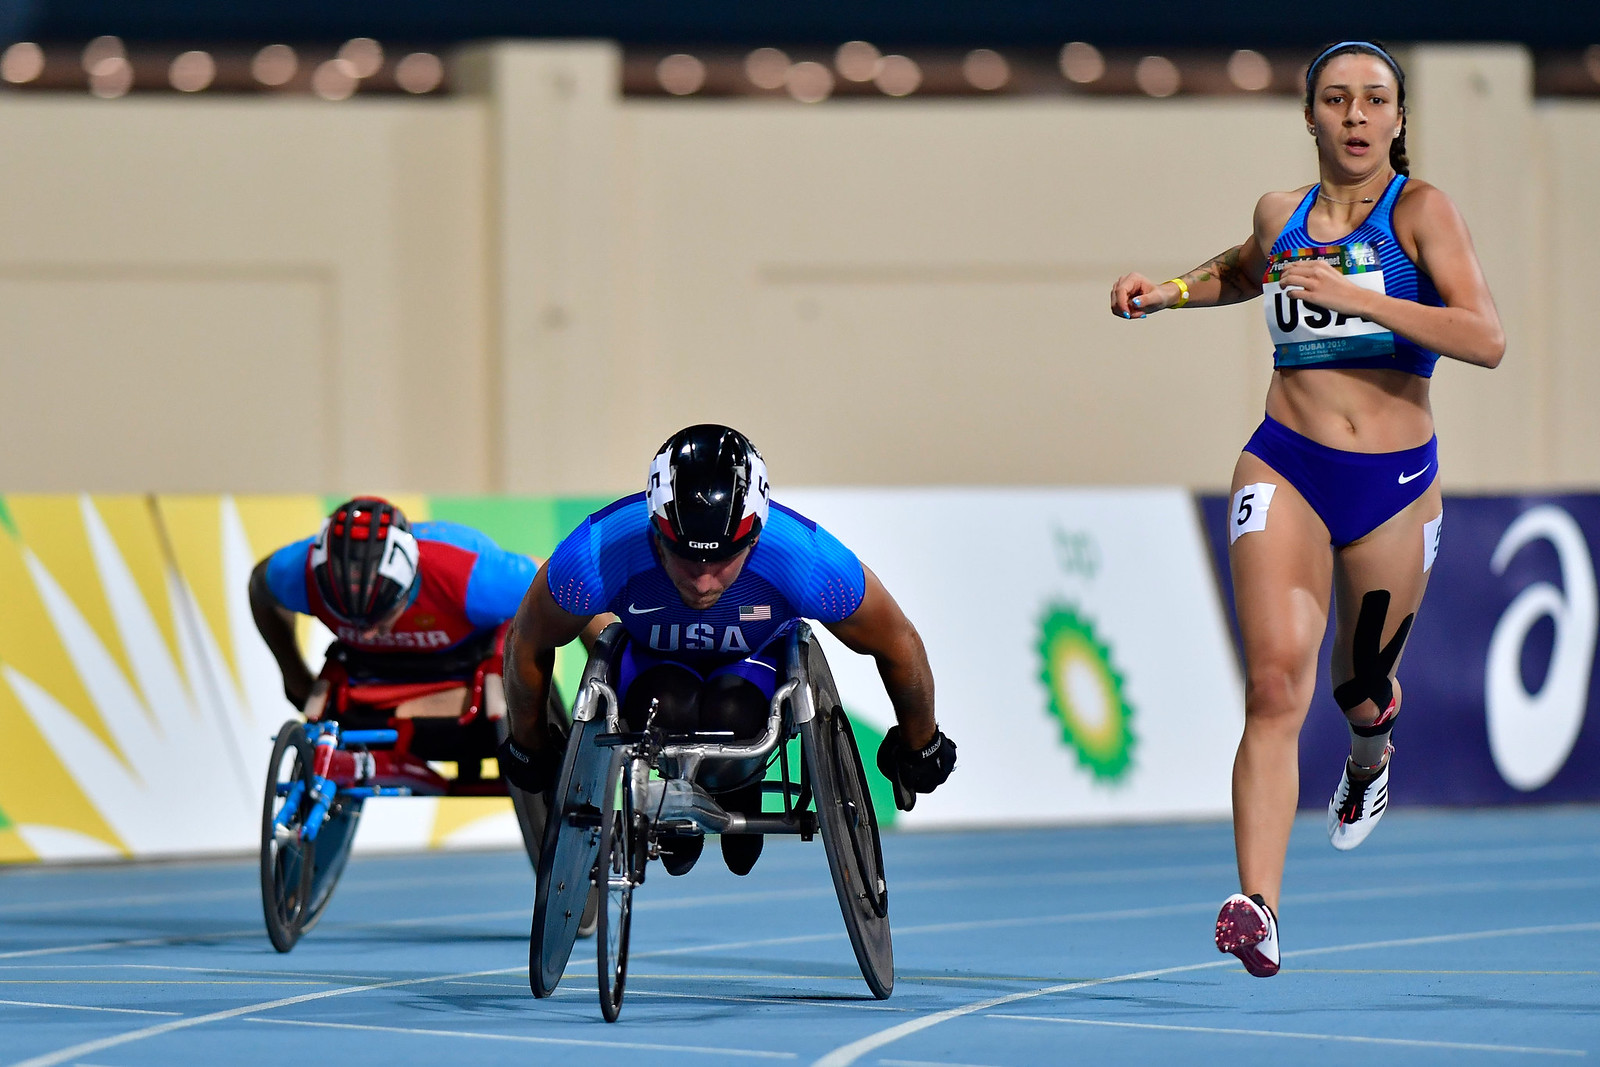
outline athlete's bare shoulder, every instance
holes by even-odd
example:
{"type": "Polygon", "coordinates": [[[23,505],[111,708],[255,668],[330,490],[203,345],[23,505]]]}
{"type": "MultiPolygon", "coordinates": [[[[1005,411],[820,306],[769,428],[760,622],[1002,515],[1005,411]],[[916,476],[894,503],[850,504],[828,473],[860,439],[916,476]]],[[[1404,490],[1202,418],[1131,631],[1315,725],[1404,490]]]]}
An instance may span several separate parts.
{"type": "Polygon", "coordinates": [[[1296,190],[1272,191],[1263,194],[1258,201],[1253,216],[1253,227],[1257,240],[1264,252],[1269,249],[1311,187],[1307,185],[1296,190]]]}
{"type": "Polygon", "coordinates": [[[1395,215],[1398,222],[1403,217],[1414,219],[1426,218],[1440,212],[1451,215],[1455,214],[1453,202],[1441,189],[1421,179],[1409,178],[1402,189],[1395,205],[1395,215]]]}
{"type": "Polygon", "coordinates": [[[1408,179],[1398,198],[1392,215],[1395,232],[1407,254],[1415,258],[1419,247],[1429,236],[1446,235],[1465,235],[1466,227],[1458,209],[1446,193],[1430,183],[1417,179],[1408,179]]]}

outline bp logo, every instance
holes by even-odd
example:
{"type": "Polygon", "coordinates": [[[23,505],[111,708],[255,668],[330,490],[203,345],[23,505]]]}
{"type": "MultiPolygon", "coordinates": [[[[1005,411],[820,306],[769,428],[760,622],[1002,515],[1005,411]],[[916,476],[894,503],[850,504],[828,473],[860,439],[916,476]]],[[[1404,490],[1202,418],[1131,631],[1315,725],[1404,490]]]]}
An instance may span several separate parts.
{"type": "Polygon", "coordinates": [[[1114,782],[1123,777],[1129,767],[1134,740],[1131,725],[1133,710],[1124,695],[1124,680],[1113,663],[1111,649],[1096,635],[1091,621],[1080,617],[1070,605],[1052,605],[1043,616],[1039,647],[1042,666],[1041,679],[1045,686],[1052,715],[1061,723],[1063,740],[1077,752],[1078,761],[1099,780],[1114,782]]]}

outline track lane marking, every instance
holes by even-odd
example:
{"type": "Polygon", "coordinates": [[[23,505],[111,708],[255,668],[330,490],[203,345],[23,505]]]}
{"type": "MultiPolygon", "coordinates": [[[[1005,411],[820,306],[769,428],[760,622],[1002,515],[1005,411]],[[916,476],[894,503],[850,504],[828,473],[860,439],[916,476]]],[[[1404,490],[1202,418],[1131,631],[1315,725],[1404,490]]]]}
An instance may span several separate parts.
{"type": "Polygon", "coordinates": [[[128,939],[116,939],[72,945],[13,951],[0,953],[0,959],[15,959],[123,948],[153,947],[187,945],[205,945],[220,941],[235,940],[248,936],[260,937],[265,931],[260,927],[253,927],[248,929],[217,932],[213,934],[175,935],[163,937],[128,939]]]}
{"type": "MultiPolygon", "coordinates": [[[[1136,972],[1099,979],[1061,984],[974,1002],[934,1013],[890,1027],[835,1048],[814,1062],[813,1067],[847,1067],[869,1052],[946,1021],[1024,1000],[1103,985],[1238,965],[1232,957],[1221,960],[1136,972]]],[[[1574,924],[1513,928],[1365,942],[1298,950],[1283,953],[1284,958],[1320,955],[1340,952],[1448,943],[1491,938],[1599,931],[1600,923],[1574,924]]]]}
{"type": "Polygon", "coordinates": [[[69,1004],[34,1002],[15,1000],[0,1000],[0,1005],[116,1013],[165,1016],[180,1016],[180,1012],[141,1009],[118,1008],[69,1004]]]}
{"type": "MultiPolygon", "coordinates": [[[[1089,884],[1135,878],[1192,877],[1207,874],[1233,872],[1233,864],[1197,863],[1149,867],[1138,867],[1032,875],[992,875],[913,879],[895,883],[899,892],[1023,885],[1089,884]]],[[[1524,863],[1534,859],[1575,858],[1600,854],[1600,844],[1574,844],[1515,847],[1478,852],[1456,849],[1369,857],[1369,862],[1382,866],[1426,867],[1431,863],[1524,863]]],[[[113,906],[139,906],[177,902],[256,898],[256,889],[224,889],[50,902],[0,903],[0,915],[33,911],[45,913],[113,906]]],[[[817,888],[708,894],[641,902],[637,910],[672,910],[706,905],[831,896],[833,892],[829,885],[817,888]]],[[[357,878],[340,881],[341,896],[354,892],[383,892],[423,886],[459,884],[460,876],[413,876],[387,880],[357,878]]],[[[526,880],[520,874],[490,873],[471,878],[473,885],[526,880]]],[[[1307,856],[1301,863],[1337,865],[1340,860],[1307,856]]],[[[73,871],[47,872],[65,877],[73,871]]],[[[482,913],[486,918],[504,914],[482,913]]]]}
{"type": "Polygon", "coordinates": [[[1159,1031],[1241,1036],[1252,1036],[1439,1049],[1583,1057],[1588,1055],[1586,1050],[1524,1046],[1514,1046],[1419,1039],[1392,1038],[1236,1028],[1211,1027],[1073,1018],[992,1013],[983,1017],[988,1018],[1159,1031]]]}
{"type": "Polygon", "coordinates": [[[179,1019],[78,1044],[17,1062],[13,1067],[50,1067],[85,1055],[152,1037],[209,1023],[302,1003],[365,991],[404,987],[449,980],[515,973],[525,968],[511,967],[350,986],[320,991],[179,1019]]]}
{"type": "Polygon", "coordinates": [[[362,1024],[263,1018],[246,1018],[242,1021],[269,1024],[425,1036],[478,1039],[509,1042],[598,1048],[682,1052],[703,1055],[721,1055],[768,1059],[795,1059],[798,1054],[789,1052],[639,1042],[547,1037],[419,1028],[392,1027],[362,1024]]]}

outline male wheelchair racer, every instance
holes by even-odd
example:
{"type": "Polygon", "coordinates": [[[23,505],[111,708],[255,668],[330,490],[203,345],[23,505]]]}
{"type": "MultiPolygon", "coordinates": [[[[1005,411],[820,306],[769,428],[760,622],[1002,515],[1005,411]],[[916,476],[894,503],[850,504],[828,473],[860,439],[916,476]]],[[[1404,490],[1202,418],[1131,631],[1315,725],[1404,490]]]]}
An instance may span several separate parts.
{"type": "MultiPolygon", "coordinates": [[[[334,643],[305,708],[305,721],[290,719],[278,732],[269,768],[263,805],[260,874],[265,920],[271,942],[279,952],[288,952],[320,919],[348,859],[365,800],[379,796],[510,796],[527,854],[537,871],[550,796],[523,792],[499,776],[484,778],[481,765],[505,735],[505,699],[501,671],[507,624],[465,648],[442,655],[364,654],[334,643]],[[454,778],[441,774],[435,763],[455,763],[454,778]]],[[[551,729],[565,733],[567,712],[553,684],[544,712],[551,729]]],[[[593,903],[589,906],[589,930],[593,923],[593,903]]]]}
{"type": "Polygon", "coordinates": [[[617,1020],[624,993],[634,890],[645,881],[649,860],[660,856],[661,836],[670,833],[794,833],[809,841],[820,831],[845,924],[863,976],[877,998],[888,998],[893,988],[893,956],[878,828],[860,755],[822,650],[806,622],[797,622],[784,636],[778,676],[782,680],[770,702],[765,731],[758,737],[721,741],[701,735],[667,735],[651,721],[631,732],[622,718],[614,686],[627,635],[620,623],[607,627],[592,650],[574,706],[572,727],[544,831],[529,956],[530,987],[538,998],[552,995],[570,959],[591,887],[602,895],[596,918],[597,974],[602,1013],[608,1022],[617,1020]],[[783,813],[754,815],[727,811],[694,779],[701,768],[719,761],[775,760],[782,776],[763,788],[782,797],[783,813]],[[799,767],[791,766],[785,742],[800,739],[799,767]]]}

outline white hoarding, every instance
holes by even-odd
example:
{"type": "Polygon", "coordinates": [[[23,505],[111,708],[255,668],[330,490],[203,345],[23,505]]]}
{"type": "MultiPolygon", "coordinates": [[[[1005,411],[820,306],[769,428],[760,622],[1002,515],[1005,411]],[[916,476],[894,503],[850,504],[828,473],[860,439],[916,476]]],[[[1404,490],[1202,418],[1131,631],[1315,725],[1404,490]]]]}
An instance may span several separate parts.
{"type": "MultiPolygon", "coordinates": [[[[935,675],[938,720],[959,747],[959,765],[949,783],[896,821],[905,827],[1227,816],[1231,765],[1242,723],[1243,695],[1240,673],[1191,495],[1178,489],[998,490],[795,489],[777,493],[778,500],[829,528],[881,578],[923,636],[935,675]]],[[[853,714],[884,730],[895,720],[873,663],[828,638],[829,658],[844,702],[853,714]]]]}

